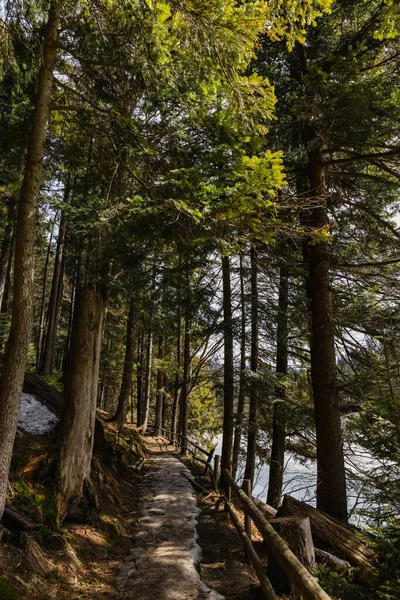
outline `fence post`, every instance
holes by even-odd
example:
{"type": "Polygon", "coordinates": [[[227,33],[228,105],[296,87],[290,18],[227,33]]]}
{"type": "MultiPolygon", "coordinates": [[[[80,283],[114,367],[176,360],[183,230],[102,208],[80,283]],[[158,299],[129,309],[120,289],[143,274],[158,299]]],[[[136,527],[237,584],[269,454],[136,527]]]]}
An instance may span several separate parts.
{"type": "MultiPolygon", "coordinates": [[[[251,518],[247,510],[245,508],[244,513],[244,523],[245,531],[250,541],[252,540],[251,522],[251,518]]],[[[244,479],[243,484],[243,490],[250,499],[251,497],[251,483],[250,479],[244,479]]]]}
{"type": "Polygon", "coordinates": [[[207,474],[208,469],[211,467],[211,461],[213,457],[215,451],[215,447],[213,448],[212,448],[208,456],[207,460],[207,464],[205,465],[204,474],[204,475],[208,475],[207,474]]]}

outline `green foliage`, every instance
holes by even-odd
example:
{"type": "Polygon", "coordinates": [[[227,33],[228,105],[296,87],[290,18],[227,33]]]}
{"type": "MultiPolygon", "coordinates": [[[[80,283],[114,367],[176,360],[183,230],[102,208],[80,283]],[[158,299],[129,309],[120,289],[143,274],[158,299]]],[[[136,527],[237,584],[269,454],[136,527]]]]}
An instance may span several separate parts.
{"type": "Polygon", "coordinates": [[[372,600],[371,591],[363,588],[349,581],[346,577],[334,570],[324,565],[319,565],[317,569],[317,575],[319,583],[324,590],[332,597],[342,600],[372,600]]]}
{"type": "Polygon", "coordinates": [[[3,577],[0,577],[0,597],[4,600],[18,600],[19,596],[17,588],[3,577]]]}

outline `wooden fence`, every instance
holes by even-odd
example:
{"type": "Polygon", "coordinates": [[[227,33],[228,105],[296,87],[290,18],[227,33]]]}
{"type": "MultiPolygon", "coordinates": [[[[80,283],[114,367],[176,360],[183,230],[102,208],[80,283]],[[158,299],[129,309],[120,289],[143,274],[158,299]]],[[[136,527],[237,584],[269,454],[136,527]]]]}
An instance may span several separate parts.
{"type": "Polygon", "coordinates": [[[160,426],[156,432],[155,424],[151,424],[146,428],[149,430],[153,430],[153,432],[164,437],[177,448],[185,453],[189,453],[195,461],[202,463],[205,467],[204,472],[205,475],[209,471],[214,484],[215,484],[211,467],[211,462],[215,451],[215,447],[209,451],[203,448],[202,448],[187,437],[177,433],[175,433],[160,426]],[[203,454],[205,458],[201,458],[200,454],[203,454]]]}
{"type": "Polygon", "coordinates": [[[250,482],[247,483],[247,493],[235,483],[228,470],[224,470],[224,475],[226,486],[225,492],[226,508],[238,532],[241,537],[249,558],[258,576],[262,590],[267,600],[278,600],[258,555],[254,549],[251,539],[251,521],[253,521],[264,541],[297,592],[306,600],[331,600],[330,596],[324,591],[315,579],[294,554],[253,502],[250,497],[250,482]],[[245,513],[244,522],[244,528],[232,508],[231,499],[232,492],[239,501],[245,513]]]}

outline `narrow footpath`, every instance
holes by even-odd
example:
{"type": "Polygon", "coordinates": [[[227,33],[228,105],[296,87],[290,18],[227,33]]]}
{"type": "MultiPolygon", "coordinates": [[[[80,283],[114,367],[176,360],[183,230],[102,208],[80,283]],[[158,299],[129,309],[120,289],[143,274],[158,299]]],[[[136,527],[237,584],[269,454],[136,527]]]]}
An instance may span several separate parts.
{"type": "Polygon", "coordinates": [[[148,467],[140,485],[140,512],[137,516],[137,527],[133,546],[122,564],[116,582],[120,591],[118,597],[122,600],[206,600],[223,600],[223,596],[202,583],[197,568],[201,558],[201,550],[197,543],[196,518],[200,514],[192,486],[189,480],[192,476],[187,468],[177,457],[171,446],[167,446],[160,438],[146,437],[146,443],[150,456],[148,467]]]}

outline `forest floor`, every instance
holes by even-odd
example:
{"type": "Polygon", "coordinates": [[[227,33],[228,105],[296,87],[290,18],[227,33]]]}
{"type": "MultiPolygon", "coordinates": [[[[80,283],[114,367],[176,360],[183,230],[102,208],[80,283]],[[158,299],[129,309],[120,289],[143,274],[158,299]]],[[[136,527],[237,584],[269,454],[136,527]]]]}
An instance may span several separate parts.
{"type": "Polygon", "coordinates": [[[255,576],[245,559],[240,540],[224,512],[214,510],[215,496],[195,495],[190,479],[194,475],[200,479],[201,473],[186,460],[181,458],[162,438],[145,437],[145,444],[129,425],[130,433],[136,435],[135,450],[137,457],[147,454],[148,460],[140,477],[127,467],[128,451],[115,443],[116,432],[112,424],[104,424],[107,442],[105,449],[95,457],[92,476],[99,504],[86,525],[69,523],[57,530],[54,525],[55,512],[51,486],[46,478],[36,481],[34,475],[36,463],[50,457],[54,441],[53,436],[33,435],[18,430],[14,452],[8,505],[32,523],[44,523],[37,532],[13,533],[12,538],[0,541],[0,600],[103,600],[161,598],[167,600],[220,599],[218,592],[228,600],[257,600],[261,597],[255,576]]]}
{"type": "MultiPolygon", "coordinates": [[[[104,423],[107,442],[104,449],[93,458],[92,479],[99,504],[86,524],[66,523],[60,530],[55,527],[54,497],[49,480],[45,478],[37,482],[31,472],[37,462],[50,457],[54,441],[53,436],[31,435],[18,430],[15,444],[8,498],[8,505],[32,523],[44,523],[37,532],[12,532],[12,538],[0,541],[0,600],[107,600],[116,598],[117,588],[115,582],[119,572],[121,562],[131,548],[136,525],[138,500],[138,477],[127,465],[127,450],[113,442],[116,436],[114,428],[104,423]]],[[[138,457],[144,454],[145,450],[138,435],[135,449],[138,457]]]]}

